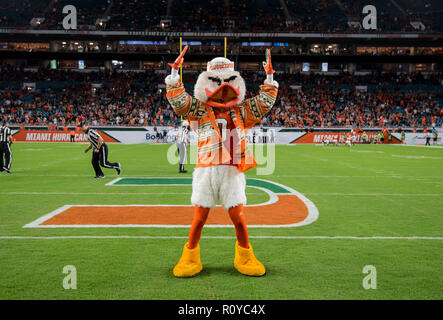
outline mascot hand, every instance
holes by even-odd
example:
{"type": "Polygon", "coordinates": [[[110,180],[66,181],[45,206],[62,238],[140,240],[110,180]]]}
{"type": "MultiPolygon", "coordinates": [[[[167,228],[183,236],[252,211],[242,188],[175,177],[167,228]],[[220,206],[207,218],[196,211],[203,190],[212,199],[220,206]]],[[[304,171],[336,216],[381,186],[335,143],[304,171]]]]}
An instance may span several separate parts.
{"type": "Polygon", "coordinates": [[[166,84],[173,85],[177,83],[180,79],[178,72],[183,63],[184,59],[183,57],[188,49],[188,46],[185,46],[185,47],[174,63],[169,63],[169,66],[171,66],[171,74],[167,76],[165,80],[166,84]]]}
{"type": "Polygon", "coordinates": [[[275,72],[276,71],[272,68],[271,55],[270,49],[266,49],[266,62],[263,62],[263,66],[265,71],[267,75],[266,80],[264,81],[267,85],[268,84],[278,87],[278,83],[273,79],[273,75],[275,72]]]}
{"type": "Polygon", "coordinates": [[[271,54],[270,49],[266,49],[266,62],[263,62],[263,66],[265,71],[267,75],[270,75],[276,72],[275,71],[272,67],[271,56],[271,54]]]}
{"type": "Polygon", "coordinates": [[[183,57],[188,49],[188,45],[187,44],[181,53],[175,61],[174,63],[169,63],[169,66],[174,69],[177,70],[182,66],[184,60],[183,57]]]}

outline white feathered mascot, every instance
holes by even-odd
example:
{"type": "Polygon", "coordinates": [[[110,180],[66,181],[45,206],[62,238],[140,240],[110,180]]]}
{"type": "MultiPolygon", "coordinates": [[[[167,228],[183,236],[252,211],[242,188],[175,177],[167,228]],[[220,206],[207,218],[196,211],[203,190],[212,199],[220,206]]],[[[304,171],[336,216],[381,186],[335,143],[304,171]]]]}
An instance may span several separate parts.
{"type": "Polygon", "coordinates": [[[193,277],[202,271],[199,242],[201,234],[210,210],[219,202],[228,213],[235,227],[237,239],[235,246],[234,266],[240,273],[250,276],[263,276],[266,272],[264,265],[255,257],[252,247],[248,240],[248,232],[243,207],[246,203],[245,187],[246,183],[244,172],[257,165],[245,138],[247,130],[253,127],[272,108],[277,95],[278,83],[272,79],[274,71],[272,67],[270,49],[266,50],[266,62],[262,62],[267,77],[260,89],[260,93],[255,97],[245,100],[246,85],[239,72],[234,70],[234,62],[220,56],[207,63],[207,71],[200,73],[194,89],[194,97],[186,93],[178,72],[183,62],[183,57],[187,50],[187,45],[175,62],[170,64],[172,71],[165,79],[168,100],[177,114],[187,117],[198,138],[198,149],[197,164],[193,174],[192,192],[191,201],[195,208],[194,218],[189,233],[189,240],[184,246],[182,256],[172,272],[177,277],[193,277]]]}

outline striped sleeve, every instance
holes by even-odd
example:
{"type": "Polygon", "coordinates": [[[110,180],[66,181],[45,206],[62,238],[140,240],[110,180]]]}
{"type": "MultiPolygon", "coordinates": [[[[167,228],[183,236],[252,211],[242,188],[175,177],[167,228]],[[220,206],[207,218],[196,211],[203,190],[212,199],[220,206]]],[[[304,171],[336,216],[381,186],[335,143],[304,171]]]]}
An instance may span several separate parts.
{"type": "Polygon", "coordinates": [[[96,148],[98,147],[98,141],[100,136],[99,135],[95,130],[90,129],[88,133],[88,139],[92,145],[96,148]]]}
{"type": "Polygon", "coordinates": [[[279,87],[265,83],[260,86],[260,91],[258,95],[252,98],[248,99],[243,103],[244,109],[244,114],[245,126],[248,127],[252,126],[256,123],[271,109],[275,102],[277,96],[278,88],[279,87]]]}
{"type": "Polygon", "coordinates": [[[198,116],[204,108],[202,106],[201,102],[197,99],[189,95],[185,90],[183,85],[180,81],[173,85],[166,84],[166,90],[167,92],[166,97],[176,113],[180,115],[184,115],[194,117],[198,116]]]}

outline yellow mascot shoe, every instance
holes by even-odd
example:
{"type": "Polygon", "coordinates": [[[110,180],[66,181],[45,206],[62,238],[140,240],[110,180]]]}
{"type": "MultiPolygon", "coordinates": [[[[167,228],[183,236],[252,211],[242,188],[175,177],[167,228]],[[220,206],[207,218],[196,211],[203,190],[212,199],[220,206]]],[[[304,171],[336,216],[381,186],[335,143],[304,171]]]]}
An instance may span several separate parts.
{"type": "Polygon", "coordinates": [[[202,270],[202,266],[200,258],[200,249],[199,245],[193,249],[188,249],[188,243],[186,243],[184,247],[182,255],[179,261],[172,271],[175,277],[183,278],[196,276],[202,270]]]}
{"type": "Polygon", "coordinates": [[[250,243],[248,249],[240,247],[237,241],[235,247],[235,252],[234,267],[241,273],[248,276],[254,276],[258,277],[266,275],[266,270],[264,266],[261,262],[257,260],[253,252],[252,247],[250,243]]]}

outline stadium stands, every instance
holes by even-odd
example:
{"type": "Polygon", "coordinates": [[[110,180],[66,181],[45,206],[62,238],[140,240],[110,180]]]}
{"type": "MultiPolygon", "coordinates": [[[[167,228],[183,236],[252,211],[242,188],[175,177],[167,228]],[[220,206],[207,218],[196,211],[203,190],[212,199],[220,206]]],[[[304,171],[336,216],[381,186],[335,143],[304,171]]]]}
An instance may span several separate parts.
{"type": "MultiPolygon", "coordinates": [[[[275,108],[263,119],[262,125],[295,127],[316,126],[399,126],[422,127],[443,124],[442,68],[438,60],[443,53],[441,42],[433,36],[401,37],[388,35],[376,41],[346,39],[340,35],[350,33],[402,33],[406,32],[441,33],[443,29],[443,4],[437,0],[418,1],[406,0],[375,0],[371,2],[378,10],[378,29],[373,31],[363,30],[360,23],[363,18],[362,9],[367,3],[362,0],[261,0],[257,1],[239,0],[140,0],[134,1],[112,0],[26,0],[1,2],[0,28],[36,29],[40,32],[46,29],[61,30],[64,15],[61,9],[69,3],[77,7],[78,29],[116,31],[227,32],[273,33],[277,32],[308,33],[333,33],[338,36],[329,42],[321,37],[305,38],[249,36],[229,39],[228,53],[241,69],[250,93],[255,93],[262,80],[258,56],[262,57],[264,49],[271,47],[277,73],[276,78],[281,87],[275,108]],[[329,61],[329,74],[299,72],[305,57],[293,59],[294,54],[318,58],[311,70],[318,70],[323,61],[329,61]],[[427,55],[417,60],[398,63],[390,59],[388,68],[380,67],[386,61],[366,62],[368,55],[384,59],[394,57],[427,55]],[[348,69],[346,56],[361,56],[359,62],[352,62],[352,74],[340,71],[348,69]],[[339,59],[321,60],[321,55],[339,59]],[[372,72],[353,74],[361,69],[372,72]],[[409,39],[418,40],[409,44],[409,39]]],[[[166,60],[180,51],[177,36],[132,37],[130,32],[121,37],[84,33],[64,35],[23,34],[18,41],[14,36],[21,33],[10,32],[1,44],[0,50],[9,56],[2,61],[14,60],[17,52],[21,53],[22,61],[16,61],[16,65],[28,65],[27,69],[12,66],[2,62],[0,66],[0,105],[2,116],[14,123],[41,124],[72,124],[83,120],[96,125],[149,125],[156,124],[175,125],[178,120],[164,97],[163,81],[167,67],[166,60]],[[108,53],[106,61],[95,58],[88,62],[88,54],[108,53]],[[63,68],[77,68],[79,61],[87,62],[88,70],[79,71],[63,68]],[[54,63],[57,70],[34,67],[46,65],[54,63]],[[114,71],[118,68],[140,71],[114,71]]],[[[186,38],[194,42],[188,55],[190,64],[184,64],[184,82],[191,93],[199,70],[203,69],[207,56],[223,55],[224,49],[222,37],[186,38]]]]}
{"type": "Polygon", "coordinates": [[[109,6],[109,0],[78,0],[74,1],[68,0],[56,0],[50,3],[50,7],[45,11],[44,22],[40,25],[40,29],[53,28],[58,29],[62,29],[62,23],[64,15],[62,12],[64,6],[69,5],[74,5],[77,9],[77,23],[81,30],[87,26],[94,27],[98,18],[102,18],[109,6]]]}
{"type": "Polygon", "coordinates": [[[313,6],[310,0],[303,0],[301,1],[285,1],[291,18],[295,23],[291,31],[300,32],[318,31],[319,32],[330,32],[345,31],[348,29],[346,16],[340,9],[339,5],[334,1],[329,1],[323,0],[314,5],[313,6]]]}
{"type": "MultiPolygon", "coordinates": [[[[29,28],[32,18],[45,18],[37,28],[42,29],[61,29],[61,22],[63,18],[62,9],[66,4],[75,5],[78,11],[78,29],[90,29],[156,31],[165,30],[169,31],[254,32],[365,32],[358,23],[354,25],[349,22],[361,21],[363,17],[362,8],[369,3],[362,0],[326,0],[316,1],[308,0],[288,1],[272,0],[252,1],[240,0],[210,1],[170,0],[143,0],[133,1],[111,0],[52,0],[26,0],[22,1],[3,1],[0,5],[0,27],[29,28]],[[106,25],[100,26],[95,23],[101,18],[106,25]]],[[[441,32],[443,28],[443,4],[437,0],[420,1],[404,0],[392,1],[376,0],[371,2],[378,9],[378,28],[375,32],[441,32]],[[423,27],[414,28],[411,22],[423,23],[423,27]]]]}
{"type": "Polygon", "coordinates": [[[166,16],[167,0],[148,0],[130,1],[116,0],[111,2],[108,15],[109,19],[106,25],[107,30],[145,30],[156,31],[161,30],[160,21],[161,23],[161,17],[166,16]]]}
{"type": "Polygon", "coordinates": [[[45,12],[49,7],[51,0],[24,0],[20,1],[0,1],[0,27],[29,28],[30,26],[30,22],[33,17],[43,17],[45,12]]]}
{"type": "MultiPolygon", "coordinates": [[[[0,71],[0,111],[3,116],[13,123],[66,125],[85,121],[94,125],[175,125],[179,120],[168,103],[161,85],[165,75],[154,71],[134,72],[87,72],[52,70],[46,69],[27,71],[3,65],[0,71]],[[35,88],[24,87],[22,83],[36,83],[35,88]]],[[[405,75],[387,74],[372,74],[364,76],[357,76],[344,73],[335,76],[296,74],[277,74],[276,78],[280,84],[279,98],[274,108],[263,120],[261,124],[267,126],[309,127],[342,126],[383,127],[425,127],[443,124],[443,96],[440,90],[443,74],[434,74],[426,77],[419,73],[405,75]],[[366,86],[366,90],[357,90],[355,86],[366,86]]],[[[254,72],[243,71],[242,74],[246,81],[250,96],[256,92],[263,79],[254,72]]],[[[196,73],[185,73],[184,82],[187,86],[188,92],[192,93],[192,85],[196,80],[196,73]]]]}

